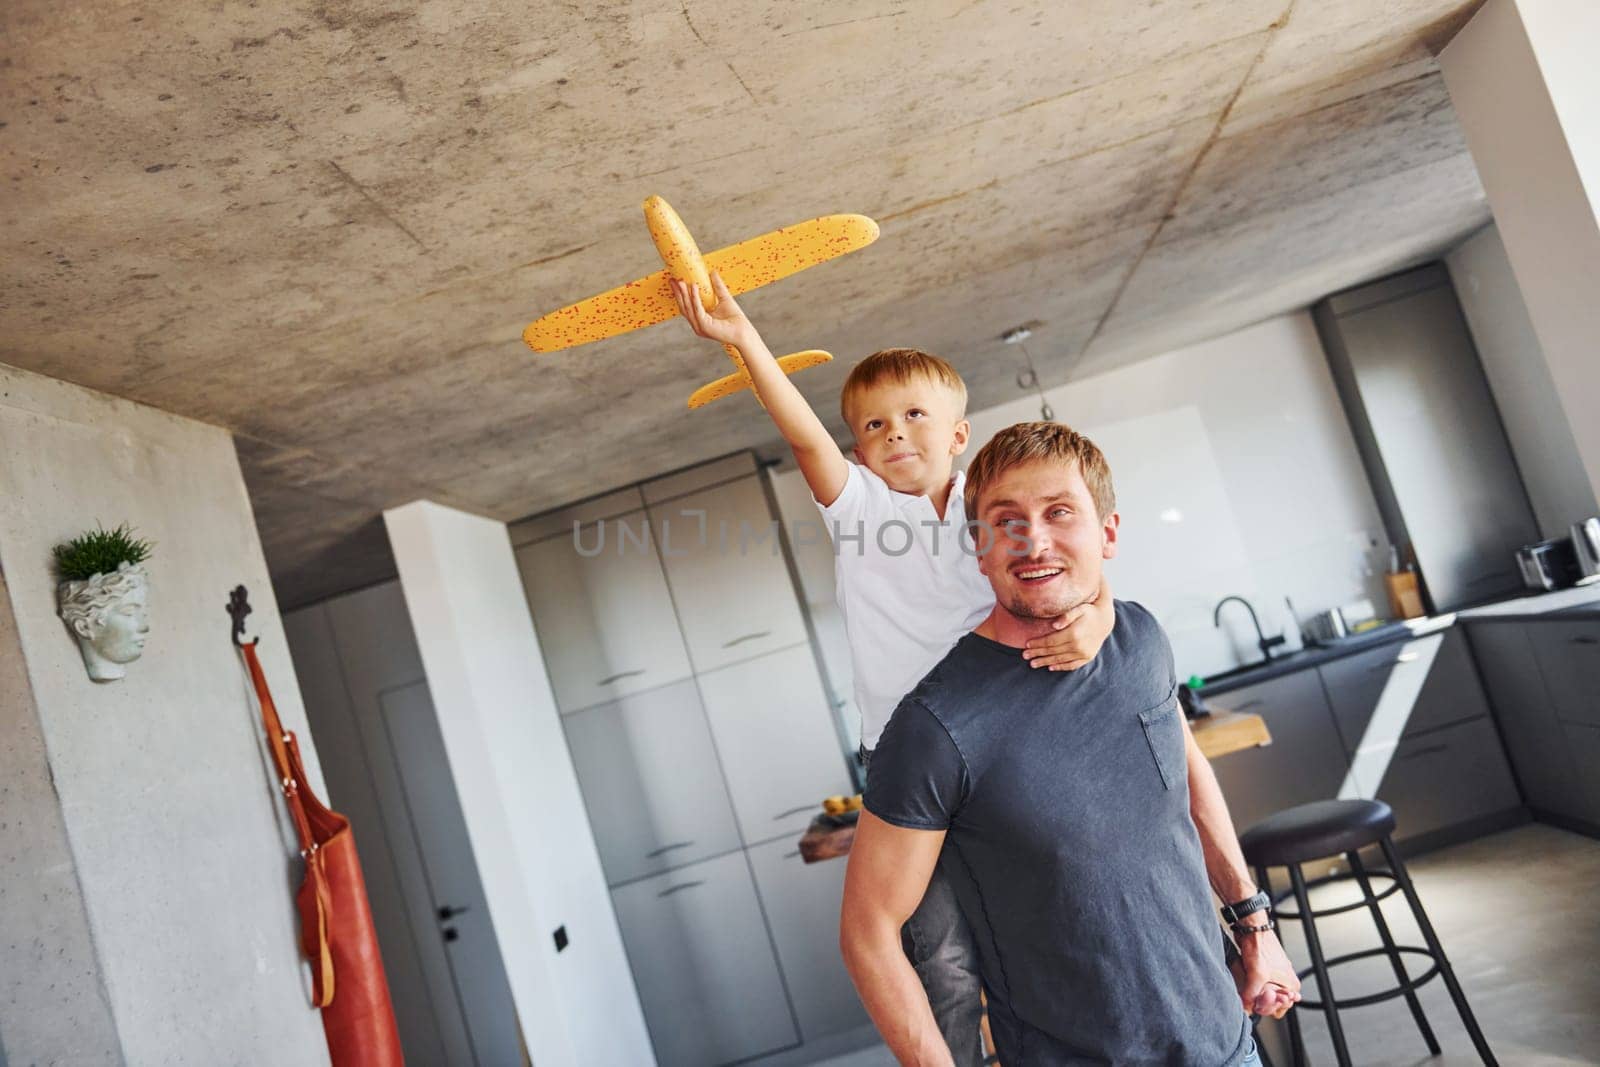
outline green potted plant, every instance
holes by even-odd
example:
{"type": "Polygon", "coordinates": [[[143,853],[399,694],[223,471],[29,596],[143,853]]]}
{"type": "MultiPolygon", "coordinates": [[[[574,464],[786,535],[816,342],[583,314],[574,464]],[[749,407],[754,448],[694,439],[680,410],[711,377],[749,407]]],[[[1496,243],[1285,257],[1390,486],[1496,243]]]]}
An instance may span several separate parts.
{"type": "Polygon", "coordinates": [[[125,677],[125,665],[140,658],[148,635],[147,609],[148,577],[142,565],[149,556],[153,543],[135,537],[126,522],[112,530],[98,528],[55,546],[53,553],[58,586],[58,613],[77,639],[89,678],[100,683],[125,677]]]}

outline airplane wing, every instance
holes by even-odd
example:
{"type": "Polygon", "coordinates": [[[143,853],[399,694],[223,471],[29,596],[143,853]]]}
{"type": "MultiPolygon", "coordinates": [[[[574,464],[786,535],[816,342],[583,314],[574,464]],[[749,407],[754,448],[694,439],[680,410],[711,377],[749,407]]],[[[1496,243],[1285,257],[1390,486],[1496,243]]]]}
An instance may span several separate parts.
{"type": "Polygon", "coordinates": [[[703,256],[706,267],[719,273],[731,292],[737,295],[871,244],[880,235],[877,223],[864,215],[841,214],[819,217],[720,249],[703,256]]]}
{"type": "Polygon", "coordinates": [[[602,339],[661,322],[678,314],[665,270],[661,270],[614,289],[547,314],[529,324],[523,332],[523,340],[534,351],[551,352],[602,339]]]}
{"type": "MultiPolygon", "coordinates": [[[[753,387],[749,375],[742,370],[714,381],[696,390],[688,400],[688,407],[693,410],[716,400],[753,387]]],[[[833,357],[828,352],[819,350],[807,350],[776,358],[779,367],[787,374],[831,361],[833,357]]]]}

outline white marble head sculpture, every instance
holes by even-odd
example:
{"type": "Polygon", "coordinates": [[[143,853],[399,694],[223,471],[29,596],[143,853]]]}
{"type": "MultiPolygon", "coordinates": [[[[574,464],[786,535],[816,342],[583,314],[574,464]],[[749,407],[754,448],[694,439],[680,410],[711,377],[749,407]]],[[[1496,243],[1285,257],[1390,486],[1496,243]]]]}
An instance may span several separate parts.
{"type": "Polygon", "coordinates": [[[90,678],[96,681],[116,680],[125,676],[125,665],[138,659],[142,653],[149,629],[147,619],[147,577],[143,567],[123,562],[117,571],[61,583],[59,591],[60,615],[76,636],[90,678]]]}

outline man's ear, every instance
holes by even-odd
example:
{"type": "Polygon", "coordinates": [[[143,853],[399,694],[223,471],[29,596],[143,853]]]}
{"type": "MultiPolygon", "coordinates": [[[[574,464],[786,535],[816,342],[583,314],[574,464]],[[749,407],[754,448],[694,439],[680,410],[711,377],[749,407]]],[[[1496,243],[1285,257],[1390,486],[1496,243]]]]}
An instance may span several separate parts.
{"type": "Polygon", "coordinates": [[[1103,545],[1102,558],[1108,560],[1116,557],[1118,550],[1118,539],[1120,520],[1120,514],[1114,511],[1103,522],[1103,545]]]}
{"type": "Polygon", "coordinates": [[[951,452],[951,456],[959,456],[966,450],[970,439],[970,422],[964,418],[955,423],[951,452]]]}

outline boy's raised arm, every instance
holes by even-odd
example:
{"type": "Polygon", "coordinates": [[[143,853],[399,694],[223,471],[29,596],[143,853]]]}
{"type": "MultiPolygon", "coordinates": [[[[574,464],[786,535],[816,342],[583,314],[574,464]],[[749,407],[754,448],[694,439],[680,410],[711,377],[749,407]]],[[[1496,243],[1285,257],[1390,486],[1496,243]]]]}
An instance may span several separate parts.
{"type": "Polygon", "coordinates": [[[749,319],[742,312],[718,274],[709,276],[718,302],[715,311],[706,311],[696,286],[675,280],[671,284],[681,314],[697,335],[738,348],[760,400],[789,445],[815,499],[824,506],[832,505],[844,488],[849,471],[847,461],[817,415],[781,368],[749,319]]]}

